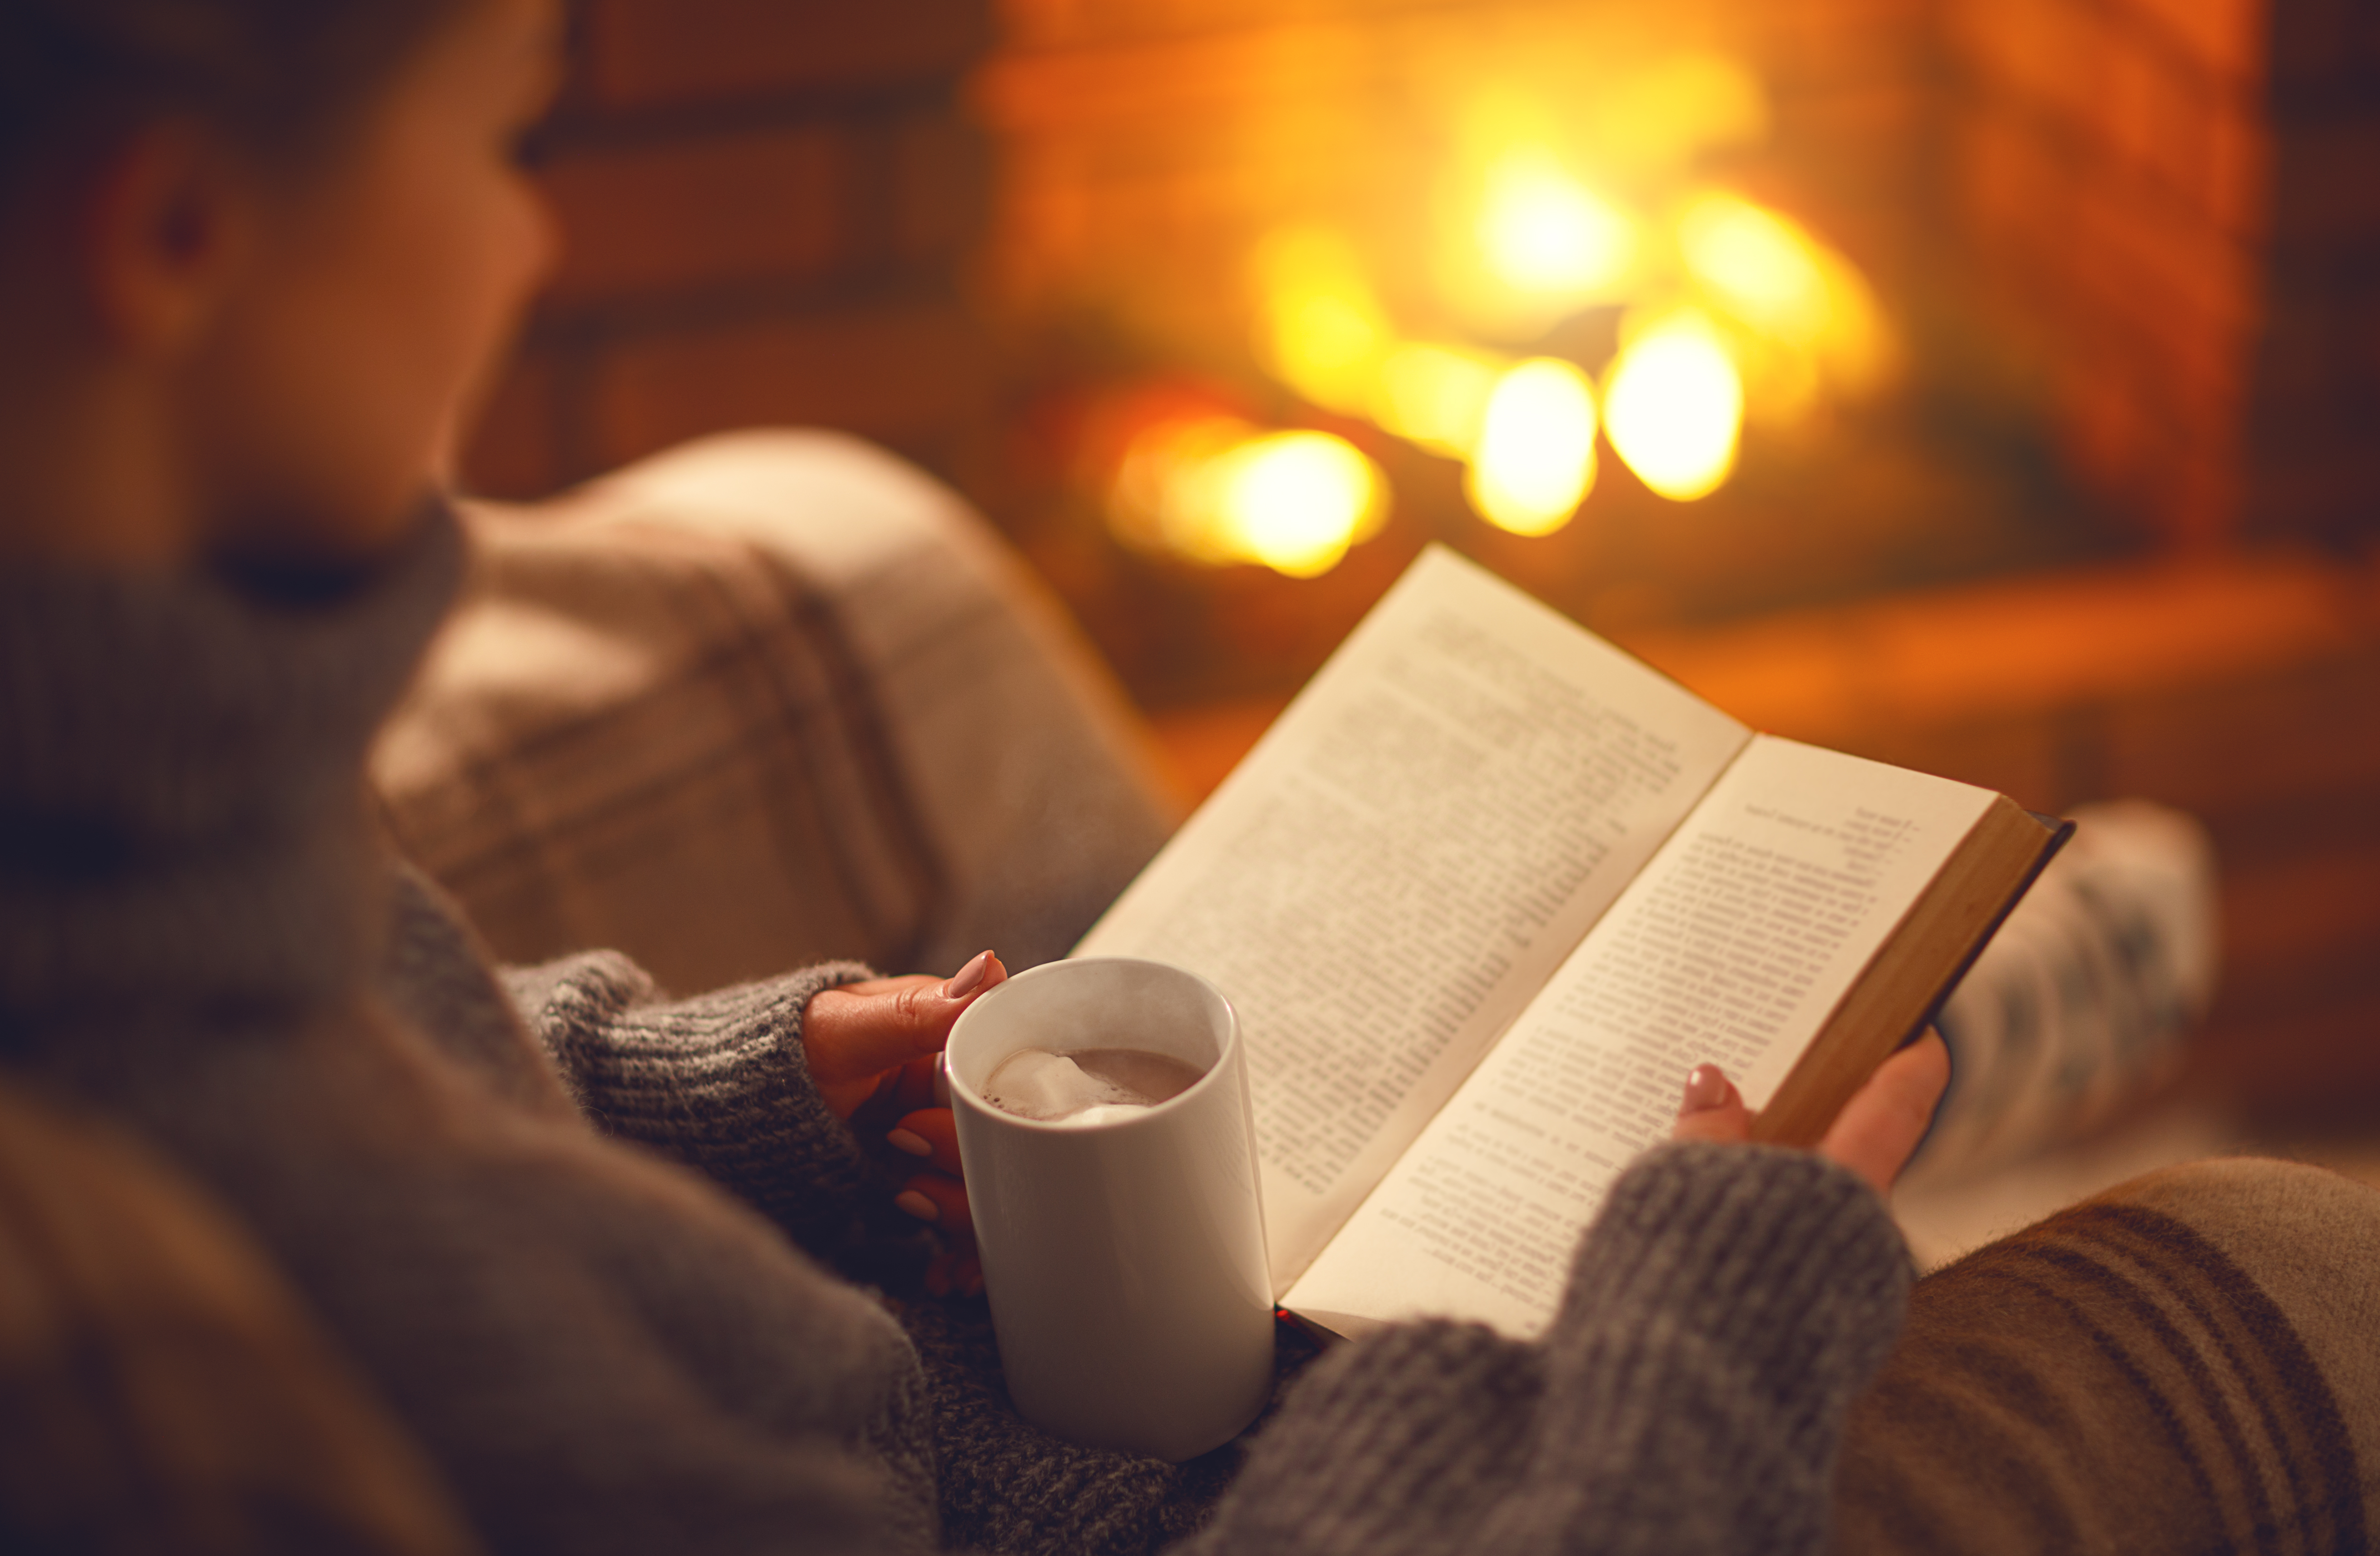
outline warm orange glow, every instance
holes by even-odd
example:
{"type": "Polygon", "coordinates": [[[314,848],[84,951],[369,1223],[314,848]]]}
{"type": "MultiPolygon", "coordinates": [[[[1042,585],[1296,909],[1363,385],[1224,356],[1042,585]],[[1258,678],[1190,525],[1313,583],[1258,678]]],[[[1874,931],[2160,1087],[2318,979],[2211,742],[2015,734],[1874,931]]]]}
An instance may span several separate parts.
{"type": "Polygon", "coordinates": [[[1590,101],[1586,134],[1603,165],[1629,170],[1639,177],[1682,170],[1697,155],[1715,147],[1755,143],[1766,139],[1771,124],[1767,101],[1759,80],[1742,62],[1722,55],[1691,52],[1672,55],[1630,75],[1590,101]]]}
{"type": "Polygon", "coordinates": [[[1574,364],[1553,359],[1536,359],[1515,365],[1498,380],[1486,407],[1481,432],[1465,476],[1465,494],[1481,517],[1507,530],[1523,535],[1548,534],[1568,523],[1592,485],[1596,472],[1596,412],[1592,383],[1574,364]]]}
{"type": "Polygon", "coordinates": [[[1218,565],[1236,561],[1197,485],[1200,472],[1221,454],[1256,434],[1256,428],[1234,417],[1210,416],[1161,421],[1143,429],[1130,439],[1107,492],[1110,527],[1119,538],[1141,549],[1218,565]]]}
{"type": "Polygon", "coordinates": [[[1473,447],[1502,364],[1490,354],[1467,348],[1406,342],[1394,348],[1382,362],[1373,414],[1382,429],[1428,450],[1455,457],[1465,457],[1473,447]]]}
{"type": "Polygon", "coordinates": [[[1343,234],[1323,226],[1300,226],[1274,232],[1257,247],[1251,266],[1258,304],[1258,354],[1282,381],[1315,405],[1356,415],[1367,411],[1383,359],[1395,344],[1394,333],[1372,289],[1357,250],[1343,234]]]}
{"type": "MultiPolygon", "coordinates": [[[[1439,197],[1435,301],[1410,300],[1416,314],[1452,320],[1477,342],[1532,342],[1581,309],[1624,303],[1620,353],[1601,371],[1602,398],[1583,366],[1543,357],[1522,362],[1475,344],[1405,338],[1380,300],[1357,244],[1336,227],[1302,225],[1275,231],[1252,254],[1259,356],[1269,372],[1312,404],[1370,421],[1416,446],[1465,462],[1465,494],[1480,517],[1514,533],[1547,534],[1567,523],[1595,481],[1598,419],[1614,449],[1652,491],[1682,502],[1709,494],[1732,475],[1747,416],[1776,424],[1796,419],[1829,392],[1858,391],[1880,381],[1892,352],[1880,309],[1855,266],[1790,217],[1735,193],[1686,186],[1694,159],[1715,147],[1761,140],[1768,131],[1768,103],[1746,67],[1721,55],[1674,55],[1580,100],[1500,84],[1467,99],[1439,197]]],[[[1331,476],[1317,444],[1262,479],[1212,448],[1196,456],[1198,502],[1173,498],[1173,550],[1298,569],[1330,565],[1347,542],[1330,540],[1369,503],[1343,462],[1331,476]],[[1225,502],[1226,475],[1248,494],[1225,502]],[[1305,498],[1257,496],[1296,485],[1305,498]]]]}
{"type": "Polygon", "coordinates": [[[1850,387],[1863,386],[1878,372],[1885,354],[1883,329],[1872,295],[1854,267],[1790,218],[1732,194],[1714,192],[1698,196],[1682,210],[1677,226],[1679,248],[1686,267],[1710,302],[1746,330],[1773,345],[1803,354],[1850,387]]]}
{"type": "Polygon", "coordinates": [[[1672,500],[1690,501],[1717,490],[1732,471],[1743,417],[1743,384],[1724,341],[1706,318],[1686,311],[1648,322],[1638,331],[1622,333],[1627,340],[1609,377],[1604,400],[1606,425],[1615,451],[1650,489],[1672,500]]]}
{"type": "Polygon", "coordinates": [[[1711,195],[1697,201],[1680,220],[1681,249],[1691,271],[1730,303],[1748,323],[1784,335],[1808,338],[1825,327],[1828,312],[1828,286],[1814,245],[1803,232],[1782,216],[1730,196],[1711,195]]]}
{"type": "Polygon", "coordinates": [[[1608,296],[1630,271],[1637,245],[1635,224],[1629,214],[1572,176],[1548,147],[1517,146],[1500,155],[1488,170],[1478,223],[1478,240],[1488,274],[1531,303],[1573,307],[1608,296]]]}
{"type": "Polygon", "coordinates": [[[1388,483],[1371,460],[1343,439],[1318,431],[1259,432],[1232,418],[1211,418],[1149,428],[1131,443],[1111,492],[1111,522],[1122,539],[1207,565],[1261,564],[1291,577],[1315,577],[1334,567],[1351,546],[1377,531],[1388,507],[1388,483]]]}
{"type": "Polygon", "coordinates": [[[1506,84],[1480,91],[1468,101],[1457,126],[1457,152],[1440,183],[1434,223],[1440,236],[1435,268],[1442,297],[1469,326],[1490,338],[1524,340],[1576,309],[1624,297],[1643,258],[1642,224],[1637,215],[1585,176],[1574,113],[1557,112],[1548,98],[1506,84]]]}

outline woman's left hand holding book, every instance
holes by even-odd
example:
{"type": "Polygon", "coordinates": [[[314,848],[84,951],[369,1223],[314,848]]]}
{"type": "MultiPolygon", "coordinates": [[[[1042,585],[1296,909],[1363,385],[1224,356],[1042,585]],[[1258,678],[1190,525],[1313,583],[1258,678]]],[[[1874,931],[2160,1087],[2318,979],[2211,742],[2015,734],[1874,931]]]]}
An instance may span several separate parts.
{"type": "MultiPolygon", "coordinates": [[[[1892,1054],[1846,1104],[1816,1149],[1818,1154],[1855,1173],[1885,1196],[1923,1139],[1949,1079],[1949,1054],[1940,1036],[1929,1027],[1919,1040],[1892,1054]]],[[[1672,1138],[1717,1143],[1744,1143],[1750,1141],[1753,1115],[1736,1088],[1717,1064],[1703,1064],[1690,1072],[1672,1138]]]]}

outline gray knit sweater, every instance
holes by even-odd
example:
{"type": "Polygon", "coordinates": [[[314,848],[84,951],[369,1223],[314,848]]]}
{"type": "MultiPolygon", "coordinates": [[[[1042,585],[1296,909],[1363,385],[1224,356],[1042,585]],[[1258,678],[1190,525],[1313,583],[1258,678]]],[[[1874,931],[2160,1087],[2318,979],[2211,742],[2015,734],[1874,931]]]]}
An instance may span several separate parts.
{"type": "Polygon", "coordinates": [[[1814,1158],[1750,1149],[1665,1148],[1629,1171],[1584,1243],[1563,1311],[1542,1342],[1520,1344],[1469,1325],[1421,1324],[1334,1351],[1305,1371],[1253,1441],[1182,1468],[1050,1443],[1001,1403],[978,1308],[880,1296],[835,1272],[898,1270],[881,1178],[808,1084],[798,1028],[809,995],[865,970],[833,964],[692,1001],[668,1001],[625,958],[601,953],[500,977],[436,893],[381,857],[361,800],[362,753],[452,596],[462,547],[442,513],[380,571],[353,580],[128,577],[35,569],[0,577],[0,1062],[138,1127],[244,1215],[436,1461],[495,1550],[648,1552],[903,1550],[951,1542],[1021,1550],[1139,1550],[1185,1533],[1201,1551],[1817,1550],[1844,1408],[1889,1348],[1907,1296],[1907,1258],[1876,1196],[1814,1158]]]}

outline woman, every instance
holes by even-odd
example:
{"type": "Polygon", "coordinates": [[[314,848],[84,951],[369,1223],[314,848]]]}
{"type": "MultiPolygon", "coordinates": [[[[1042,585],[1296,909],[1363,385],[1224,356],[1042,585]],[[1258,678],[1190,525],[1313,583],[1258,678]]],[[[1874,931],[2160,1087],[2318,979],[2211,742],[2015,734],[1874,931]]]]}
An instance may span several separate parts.
{"type": "MultiPolygon", "coordinates": [[[[903,1082],[1002,969],[988,952],[945,981],[833,964],[673,1004],[623,958],[600,954],[500,978],[433,891],[382,857],[361,805],[361,754],[453,595],[462,541],[432,491],[468,404],[549,257],[548,225],[510,151],[541,112],[556,71],[556,0],[0,0],[5,254],[0,299],[0,1065],[9,1085],[138,1139],[254,1239],[491,1549],[646,1551],[929,1549],[947,1534],[1055,1549],[1145,1541],[1102,1505],[1107,1469],[1005,1426],[989,1457],[936,1409],[917,1354],[881,1301],[832,1274],[896,1191],[909,1214],[965,1232],[948,1114],[903,1106],[903,1082]]],[[[1211,1550],[1817,1550],[1844,1410],[1892,1343],[1910,1282],[1905,1252],[1879,1198],[1939,1095],[1945,1061],[1932,1039],[1888,1064],[1814,1156],[1746,1147],[1743,1107],[1716,1071],[1695,1073],[1682,1135],[1626,1174],[1585,1245],[1561,1317],[1536,1344],[1451,1324],[1418,1324],[1332,1354],[1295,1388],[1196,1541],[1211,1550]]]]}

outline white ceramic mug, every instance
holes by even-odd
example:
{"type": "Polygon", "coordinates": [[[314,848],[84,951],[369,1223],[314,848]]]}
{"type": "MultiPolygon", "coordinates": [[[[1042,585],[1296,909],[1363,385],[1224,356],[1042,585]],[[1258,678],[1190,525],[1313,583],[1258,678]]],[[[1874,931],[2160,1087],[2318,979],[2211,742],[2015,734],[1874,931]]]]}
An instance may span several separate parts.
{"type": "Polygon", "coordinates": [[[1235,1013],[1210,983],[1180,968],[1130,958],[1089,958],[1049,964],[1015,976],[979,999],[956,1022],[947,1046],[947,1070],[962,1161],[1006,1383],[1024,1417],[1065,1440],[1182,1461],[1227,1442],[1262,1409],[1272,1380],[1273,1321],[1245,1052],[1235,1013]],[[983,1099],[986,1081],[1003,1060],[1025,1047],[1058,1052],[1128,1047],[1169,1054],[1204,1072],[1199,1081],[1170,1100],[1111,1122],[1083,1126],[1027,1120],[998,1110],[983,1099]]]}

